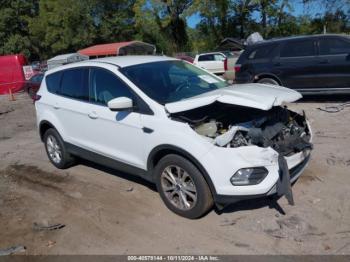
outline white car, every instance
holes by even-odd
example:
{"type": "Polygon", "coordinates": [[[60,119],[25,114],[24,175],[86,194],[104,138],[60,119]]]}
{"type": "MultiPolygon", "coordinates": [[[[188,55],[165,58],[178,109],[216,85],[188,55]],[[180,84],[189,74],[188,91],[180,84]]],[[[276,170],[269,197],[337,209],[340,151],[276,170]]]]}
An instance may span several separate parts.
{"type": "Polygon", "coordinates": [[[296,114],[281,105],[285,102],[292,102],[302,97],[298,92],[281,87],[258,84],[235,85],[230,86],[220,78],[186,62],[172,58],[156,56],[125,56],[91,60],[63,66],[48,71],[35,98],[37,121],[41,138],[45,145],[49,160],[58,168],[67,168],[74,164],[77,158],[83,158],[133,174],[155,183],[160,194],[167,207],[179,215],[189,218],[199,218],[209,211],[215,202],[219,207],[242,199],[262,197],[275,194],[284,195],[292,202],[291,183],[299,177],[309,161],[311,148],[311,131],[304,115],[296,114]]]}
{"type": "Polygon", "coordinates": [[[196,55],[194,59],[193,64],[202,68],[203,68],[212,73],[220,75],[225,73],[225,61],[226,57],[223,53],[219,52],[214,52],[210,53],[204,53],[196,55]]]}

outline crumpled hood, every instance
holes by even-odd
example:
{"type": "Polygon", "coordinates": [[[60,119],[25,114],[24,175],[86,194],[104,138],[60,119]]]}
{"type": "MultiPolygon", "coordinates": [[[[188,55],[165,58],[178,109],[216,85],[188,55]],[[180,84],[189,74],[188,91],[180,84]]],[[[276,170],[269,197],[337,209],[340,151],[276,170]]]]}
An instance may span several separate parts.
{"type": "Polygon", "coordinates": [[[219,89],[190,98],[175,102],[165,104],[166,110],[170,113],[175,113],[189,110],[208,105],[217,102],[228,104],[243,106],[264,110],[268,110],[275,106],[279,106],[285,102],[293,102],[303,97],[299,92],[284,87],[262,84],[250,83],[252,84],[237,84],[227,87],[219,89]]]}

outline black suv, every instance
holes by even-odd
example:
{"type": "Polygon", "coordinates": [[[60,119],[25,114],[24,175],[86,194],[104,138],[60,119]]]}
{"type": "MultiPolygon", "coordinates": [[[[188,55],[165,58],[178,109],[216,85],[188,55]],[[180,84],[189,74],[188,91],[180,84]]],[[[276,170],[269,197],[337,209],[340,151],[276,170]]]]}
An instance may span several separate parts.
{"type": "Polygon", "coordinates": [[[350,94],[350,39],[348,36],[336,35],[315,35],[313,36],[304,36],[292,37],[263,41],[247,47],[238,60],[235,67],[237,83],[245,83],[254,82],[280,85],[297,90],[304,94],[350,94]]]}

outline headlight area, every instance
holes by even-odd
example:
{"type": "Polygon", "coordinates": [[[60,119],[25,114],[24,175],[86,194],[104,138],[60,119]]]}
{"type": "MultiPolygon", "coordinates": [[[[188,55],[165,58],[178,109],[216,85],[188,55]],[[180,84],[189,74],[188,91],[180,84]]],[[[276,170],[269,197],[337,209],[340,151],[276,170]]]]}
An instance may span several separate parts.
{"type": "Polygon", "coordinates": [[[230,181],[232,185],[237,186],[241,186],[256,185],[262,182],[268,174],[268,170],[264,167],[252,167],[250,168],[244,168],[240,169],[231,177],[230,181]]]}

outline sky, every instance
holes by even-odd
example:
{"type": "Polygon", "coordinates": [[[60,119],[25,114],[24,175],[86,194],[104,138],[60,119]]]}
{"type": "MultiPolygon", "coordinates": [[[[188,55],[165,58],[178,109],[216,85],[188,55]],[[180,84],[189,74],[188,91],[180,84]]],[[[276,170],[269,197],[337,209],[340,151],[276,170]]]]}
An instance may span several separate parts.
{"type": "MultiPolygon", "coordinates": [[[[301,0],[291,0],[290,2],[292,5],[293,10],[292,15],[297,16],[305,14],[311,14],[309,15],[316,16],[318,12],[319,13],[323,13],[324,11],[322,6],[316,3],[316,4],[309,5],[306,9],[301,0]]],[[[200,21],[201,18],[198,12],[193,14],[187,18],[187,23],[189,27],[193,28],[197,27],[196,26],[200,21]]],[[[256,14],[253,13],[253,17],[257,19],[258,21],[259,17],[259,15],[256,11],[256,14]]]]}

